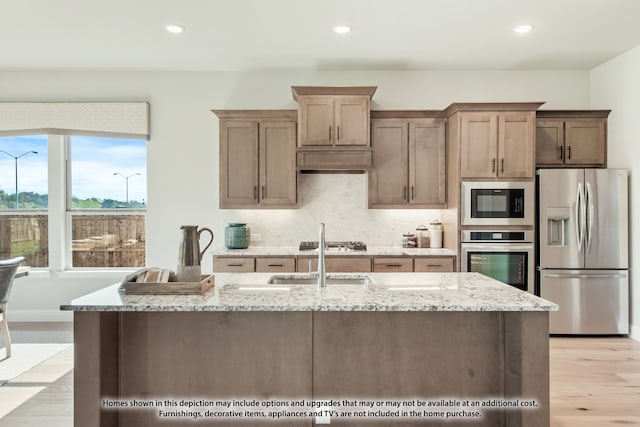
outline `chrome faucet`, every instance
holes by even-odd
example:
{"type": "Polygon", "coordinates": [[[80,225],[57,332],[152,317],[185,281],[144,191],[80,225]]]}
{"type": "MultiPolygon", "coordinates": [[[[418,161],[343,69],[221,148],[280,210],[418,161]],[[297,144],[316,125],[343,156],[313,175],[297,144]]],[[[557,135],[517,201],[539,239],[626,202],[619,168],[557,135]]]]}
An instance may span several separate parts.
{"type": "Polygon", "coordinates": [[[326,277],[325,254],[325,224],[320,222],[319,235],[319,242],[318,247],[319,251],[318,260],[318,290],[326,288],[326,277]]]}

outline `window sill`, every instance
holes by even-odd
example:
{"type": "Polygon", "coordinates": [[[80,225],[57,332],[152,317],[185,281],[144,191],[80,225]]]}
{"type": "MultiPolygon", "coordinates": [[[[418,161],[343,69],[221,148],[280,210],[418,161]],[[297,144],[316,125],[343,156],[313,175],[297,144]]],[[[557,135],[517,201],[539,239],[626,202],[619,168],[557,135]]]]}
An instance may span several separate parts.
{"type": "Polygon", "coordinates": [[[107,270],[96,269],[94,270],[69,270],[63,271],[58,273],[57,276],[62,279],[96,279],[101,278],[118,279],[122,279],[126,276],[138,270],[137,269],[107,270]]]}

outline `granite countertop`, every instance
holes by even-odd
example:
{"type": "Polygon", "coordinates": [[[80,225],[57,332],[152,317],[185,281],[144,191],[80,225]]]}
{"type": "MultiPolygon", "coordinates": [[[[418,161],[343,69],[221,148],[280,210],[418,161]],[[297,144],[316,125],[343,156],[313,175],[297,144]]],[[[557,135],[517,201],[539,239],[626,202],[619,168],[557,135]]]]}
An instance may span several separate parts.
{"type": "MultiPolygon", "coordinates": [[[[414,248],[388,247],[381,246],[377,247],[367,247],[367,251],[342,251],[331,249],[325,251],[326,256],[456,256],[456,251],[444,248],[414,248]]],[[[213,256],[306,256],[304,255],[318,256],[318,250],[301,250],[297,247],[291,246],[277,246],[273,247],[265,246],[251,246],[246,249],[217,249],[213,251],[213,256]]]]}
{"type": "MultiPolygon", "coordinates": [[[[320,293],[316,284],[298,285],[266,285],[271,273],[215,274],[215,287],[202,295],[127,295],[118,291],[119,283],[73,300],[68,304],[61,306],[61,310],[82,311],[400,311],[555,311],[559,307],[555,304],[478,273],[372,273],[366,274],[375,282],[371,285],[343,285],[329,284],[320,293]]],[[[328,277],[348,277],[354,274],[329,274],[328,277]]],[[[289,274],[299,277],[304,275],[289,274]]]]}

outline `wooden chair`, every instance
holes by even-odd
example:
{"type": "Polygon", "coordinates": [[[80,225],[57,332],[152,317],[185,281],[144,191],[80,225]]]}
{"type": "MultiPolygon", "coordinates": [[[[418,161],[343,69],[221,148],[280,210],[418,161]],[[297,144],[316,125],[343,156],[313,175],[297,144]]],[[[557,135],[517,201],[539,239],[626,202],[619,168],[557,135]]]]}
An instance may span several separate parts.
{"type": "Polygon", "coordinates": [[[6,350],[6,358],[11,357],[11,340],[6,317],[7,307],[13,281],[18,267],[25,259],[24,257],[17,257],[0,261],[0,326],[4,339],[6,350]]]}

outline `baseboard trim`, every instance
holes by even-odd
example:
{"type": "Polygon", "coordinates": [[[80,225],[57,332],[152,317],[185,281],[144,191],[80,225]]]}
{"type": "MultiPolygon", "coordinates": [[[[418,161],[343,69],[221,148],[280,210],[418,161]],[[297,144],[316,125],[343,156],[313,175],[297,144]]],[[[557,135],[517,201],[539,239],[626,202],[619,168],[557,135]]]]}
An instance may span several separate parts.
{"type": "Polygon", "coordinates": [[[12,322],[69,322],[73,321],[73,312],[69,311],[51,310],[12,310],[9,306],[8,317],[7,321],[12,322]]]}

